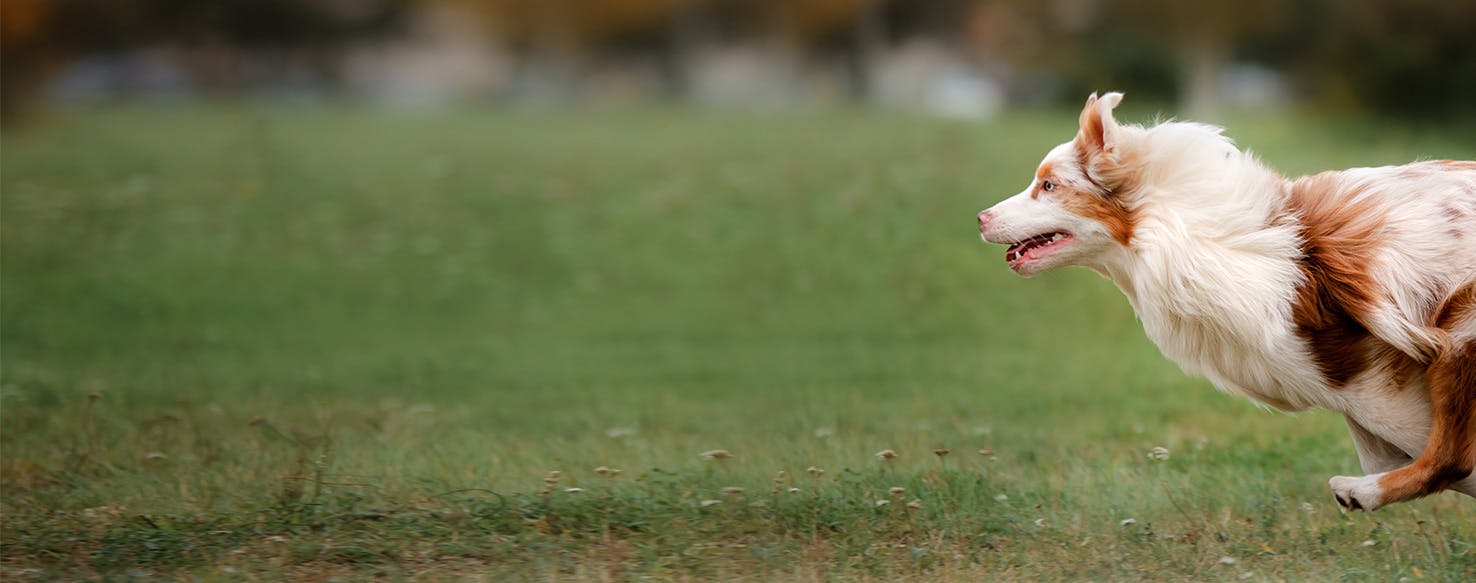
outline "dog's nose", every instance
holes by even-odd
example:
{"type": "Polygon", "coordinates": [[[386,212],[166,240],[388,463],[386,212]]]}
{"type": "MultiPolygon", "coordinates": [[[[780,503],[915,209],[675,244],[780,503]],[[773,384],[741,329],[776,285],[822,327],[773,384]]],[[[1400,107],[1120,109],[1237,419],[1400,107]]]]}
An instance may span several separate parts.
{"type": "Polygon", "coordinates": [[[978,215],[978,221],[981,232],[993,217],[992,213],[988,210],[983,210],[978,215]]]}

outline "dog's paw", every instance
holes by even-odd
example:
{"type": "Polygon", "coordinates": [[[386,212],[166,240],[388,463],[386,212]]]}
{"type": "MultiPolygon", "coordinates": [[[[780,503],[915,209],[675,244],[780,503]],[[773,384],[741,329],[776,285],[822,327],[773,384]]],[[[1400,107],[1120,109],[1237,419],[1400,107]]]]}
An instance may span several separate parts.
{"type": "Polygon", "coordinates": [[[1371,511],[1383,506],[1383,491],[1378,484],[1379,478],[1384,474],[1374,474],[1358,477],[1336,476],[1329,480],[1329,485],[1336,500],[1340,506],[1340,510],[1345,513],[1351,510],[1371,511]]]}

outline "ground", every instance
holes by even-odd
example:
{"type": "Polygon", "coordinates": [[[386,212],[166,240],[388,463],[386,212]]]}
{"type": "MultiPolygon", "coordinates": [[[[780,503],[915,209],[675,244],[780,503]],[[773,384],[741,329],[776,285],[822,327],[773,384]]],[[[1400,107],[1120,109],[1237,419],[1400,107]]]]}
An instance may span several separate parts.
{"type": "MultiPolygon", "coordinates": [[[[856,112],[765,114],[654,110],[415,113],[344,109],[219,107],[62,112],[5,131],[0,204],[0,439],[0,576],[327,578],[965,580],[1469,580],[1476,572],[1476,501],[1449,493],[1371,513],[1342,516],[1325,488],[1328,476],[1358,472],[1343,422],[1325,411],[1284,416],[1219,393],[1158,355],[1111,284],[1083,270],[1020,280],[1004,267],[1003,249],[978,242],[974,213],[1025,186],[1040,155],[1075,131],[1069,112],[1025,112],[985,123],[856,112]]],[[[1472,129],[1284,117],[1230,120],[1231,134],[1287,174],[1428,158],[1476,158],[1472,129]]]]}

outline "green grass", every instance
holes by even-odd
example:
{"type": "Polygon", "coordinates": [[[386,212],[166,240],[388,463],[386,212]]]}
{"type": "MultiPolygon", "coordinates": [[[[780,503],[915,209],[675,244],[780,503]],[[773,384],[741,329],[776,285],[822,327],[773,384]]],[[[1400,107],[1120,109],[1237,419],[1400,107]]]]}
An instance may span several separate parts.
{"type": "MultiPolygon", "coordinates": [[[[1076,270],[1021,281],[1004,268],[1001,249],[978,243],[973,213],[1024,186],[1043,151],[1073,132],[1073,116],[1033,112],[983,124],[848,112],[778,115],[652,111],[388,115],[367,111],[206,109],[72,112],[3,135],[0,210],[0,409],[3,481],[0,574],[11,576],[397,577],[1066,580],[1469,580],[1476,569],[1476,503],[1450,494],[1357,516],[1340,516],[1325,487],[1327,476],[1358,471],[1350,441],[1336,415],[1267,413],[1183,374],[1156,352],[1111,284],[1076,270]],[[701,460],[713,448],[733,452],[733,459],[701,460]],[[1171,450],[1166,462],[1147,458],[1155,445],[1171,450]],[[624,470],[612,479],[595,474],[598,465],[624,470]]],[[[1469,131],[1276,118],[1235,121],[1230,133],[1286,173],[1431,158],[1476,158],[1469,131]]]]}

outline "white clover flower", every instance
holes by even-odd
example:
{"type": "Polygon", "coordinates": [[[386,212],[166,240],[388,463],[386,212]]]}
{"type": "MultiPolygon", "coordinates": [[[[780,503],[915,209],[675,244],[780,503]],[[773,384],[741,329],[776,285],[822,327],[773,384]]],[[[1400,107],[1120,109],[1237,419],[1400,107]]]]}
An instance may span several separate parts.
{"type": "Polygon", "coordinates": [[[570,487],[563,490],[567,493],[580,493],[584,491],[584,489],[579,487],[570,487]]]}
{"type": "Polygon", "coordinates": [[[1137,523],[1136,519],[1132,518],[1127,518],[1120,521],[1119,525],[1124,527],[1133,525],[1137,523]]]}
{"type": "Polygon", "coordinates": [[[1002,493],[994,496],[994,500],[1001,502],[1008,501],[1008,495],[1002,493]]]}
{"type": "Polygon", "coordinates": [[[1167,448],[1160,446],[1156,446],[1150,450],[1147,454],[1148,459],[1156,461],[1165,461],[1169,459],[1170,453],[1167,448]]]}
{"type": "Polygon", "coordinates": [[[899,486],[895,486],[888,489],[889,494],[895,497],[903,495],[905,492],[905,488],[899,486]]]}
{"type": "Polygon", "coordinates": [[[746,490],[742,487],[730,486],[721,489],[722,493],[726,495],[735,496],[743,494],[746,490]]]}
{"type": "Polygon", "coordinates": [[[875,506],[879,507],[888,505],[889,504],[889,500],[881,499],[875,501],[875,506]]]}
{"type": "Polygon", "coordinates": [[[700,506],[705,508],[716,505],[721,504],[721,500],[711,499],[706,499],[699,502],[700,506]]]}
{"type": "Polygon", "coordinates": [[[920,499],[914,499],[907,503],[907,507],[915,510],[923,508],[920,499]]]}

